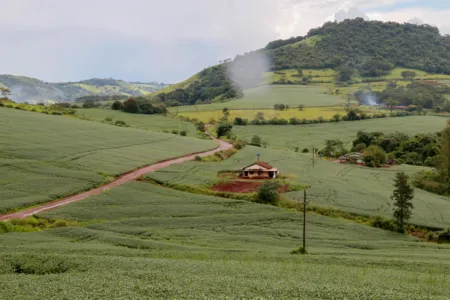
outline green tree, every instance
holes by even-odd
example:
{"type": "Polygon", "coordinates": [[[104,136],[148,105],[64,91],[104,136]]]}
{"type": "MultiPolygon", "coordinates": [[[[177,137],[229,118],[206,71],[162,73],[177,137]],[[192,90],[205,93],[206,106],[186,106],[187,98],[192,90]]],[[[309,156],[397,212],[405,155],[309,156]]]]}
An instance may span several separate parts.
{"type": "Polygon", "coordinates": [[[404,172],[400,172],[396,175],[393,194],[390,199],[394,201],[394,213],[393,215],[397,223],[398,227],[400,231],[404,231],[404,222],[410,219],[412,212],[413,206],[412,201],[414,197],[414,191],[412,187],[408,182],[409,178],[404,172]]]}
{"type": "Polygon", "coordinates": [[[299,104],[298,107],[299,112],[300,111],[304,111],[305,105],[303,104],[299,104]]]}
{"type": "Polygon", "coordinates": [[[266,204],[276,205],[278,203],[279,199],[279,194],[277,190],[280,188],[280,183],[276,181],[265,181],[263,185],[259,188],[259,190],[257,194],[257,202],[261,203],[266,204]]]}
{"type": "Polygon", "coordinates": [[[364,161],[367,167],[381,167],[381,165],[385,163],[387,156],[385,151],[380,147],[376,145],[372,145],[370,146],[364,150],[363,155],[364,161]]]}
{"type": "Polygon", "coordinates": [[[117,100],[117,101],[114,102],[111,107],[113,110],[121,110],[122,108],[122,104],[121,102],[117,100]]]}
{"type": "Polygon", "coordinates": [[[233,127],[234,126],[228,123],[221,123],[217,126],[216,131],[217,135],[219,138],[223,136],[225,136],[230,133],[233,127]]]}
{"type": "Polygon", "coordinates": [[[414,79],[412,78],[416,77],[416,72],[412,71],[409,71],[405,70],[407,71],[403,71],[402,70],[401,75],[405,80],[410,79],[414,79]]]}
{"type": "Polygon", "coordinates": [[[337,76],[336,78],[338,82],[347,82],[351,80],[354,73],[354,69],[351,68],[346,66],[342,66],[344,67],[340,67],[337,71],[337,76]]]}
{"type": "Polygon", "coordinates": [[[130,98],[124,102],[123,105],[123,109],[125,112],[132,113],[138,113],[139,111],[139,107],[137,102],[136,99],[132,98],[130,98]]]}
{"type": "Polygon", "coordinates": [[[338,139],[333,139],[335,140],[326,140],[325,144],[325,148],[321,151],[325,156],[332,157],[337,157],[341,155],[346,154],[347,152],[342,141],[338,139]]]}
{"type": "Polygon", "coordinates": [[[444,182],[450,184],[450,119],[449,121],[448,119],[446,128],[441,132],[441,136],[440,145],[441,143],[440,154],[439,167],[441,178],[444,182]]]}
{"type": "Polygon", "coordinates": [[[2,96],[2,98],[8,98],[8,97],[11,93],[11,91],[7,88],[0,88],[0,92],[2,96]]]}
{"type": "Polygon", "coordinates": [[[229,116],[230,113],[228,108],[223,108],[222,111],[224,116],[229,116]]]}
{"type": "Polygon", "coordinates": [[[251,140],[251,143],[249,144],[260,147],[262,143],[262,139],[257,135],[254,135],[251,140]]]}
{"type": "Polygon", "coordinates": [[[398,105],[399,103],[398,101],[392,98],[390,98],[386,101],[386,105],[390,108],[391,115],[392,114],[393,108],[393,107],[398,105]]]}

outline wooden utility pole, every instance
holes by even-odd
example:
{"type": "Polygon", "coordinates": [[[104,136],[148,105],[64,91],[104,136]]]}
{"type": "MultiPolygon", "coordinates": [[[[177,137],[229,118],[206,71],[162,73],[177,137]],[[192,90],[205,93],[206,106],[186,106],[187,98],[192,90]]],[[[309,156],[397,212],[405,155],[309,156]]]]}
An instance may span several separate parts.
{"type": "Polygon", "coordinates": [[[303,206],[304,210],[303,219],[303,250],[306,251],[306,210],[307,200],[306,202],[307,195],[307,191],[305,188],[304,193],[304,199],[303,206]]]}

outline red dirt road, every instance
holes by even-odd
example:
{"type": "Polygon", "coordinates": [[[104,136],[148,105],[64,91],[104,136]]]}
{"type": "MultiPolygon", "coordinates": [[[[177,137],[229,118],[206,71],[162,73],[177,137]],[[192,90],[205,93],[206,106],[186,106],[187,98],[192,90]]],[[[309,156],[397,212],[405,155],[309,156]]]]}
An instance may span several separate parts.
{"type": "Polygon", "coordinates": [[[21,219],[42,212],[47,211],[75,202],[83,200],[91,196],[98,195],[107,190],[113,187],[116,187],[128,182],[132,181],[145,174],[159,170],[174,164],[179,164],[194,159],[197,155],[202,157],[211,155],[217,152],[230,149],[234,146],[224,141],[213,138],[219,145],[217,148],[203,152],[190,154],[180,157],[167,160],[147,166],[125,174],[121,176],[112,182],[100,187],[75,195],[59,200],[51,202],[35,207],[27,209],[21,211],[0,216],[0,221],[6,221],[12,219],[21,219]]]}

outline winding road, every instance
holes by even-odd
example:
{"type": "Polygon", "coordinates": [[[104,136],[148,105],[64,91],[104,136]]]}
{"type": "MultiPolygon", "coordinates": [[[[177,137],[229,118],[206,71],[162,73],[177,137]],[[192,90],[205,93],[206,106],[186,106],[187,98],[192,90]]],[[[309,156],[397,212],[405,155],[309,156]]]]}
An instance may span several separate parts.
{"type": "Polygon", "coordinates": [[[221,151],[227,150],[233,147],[232,145],[224,141],[215,138],[211,136],[219,145],[215,149],[197,153],[189,154],[179,157],[170,159],[160,162],[132,171],[121,176],[115,180],[107,184],[97,188],[59,200],[46,203],[42,205],[26,209],[21,211],[0,216],[0,221],[6,221],[12,219],[22,219],[41,212],[52,210],[71,203],[83,200],[91,196],[98,195],[105,191],[109,190],[111,188],[116,187],[128,182],[135,180],[141,176],[167,167],[174,164],[178,164],[195,159],[196,155],[201,157],[208,156],[221,151]]]}

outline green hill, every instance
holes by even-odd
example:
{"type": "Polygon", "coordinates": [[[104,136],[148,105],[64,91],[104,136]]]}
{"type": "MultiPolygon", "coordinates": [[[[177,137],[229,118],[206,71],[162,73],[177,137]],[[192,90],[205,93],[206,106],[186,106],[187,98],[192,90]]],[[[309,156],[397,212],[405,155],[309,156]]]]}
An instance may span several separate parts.
{"type": "MultiPolygon", "coordinates": [[[[197,80],[190,79],[175,86],[159,91],[157,97],[168,104],[183,104],[187,105],[225,101],[231,98],[241,98],[241,88],[247,89],[263,84],[327,85],[333,93],[337,86],[345,88],[339,91],[345,99],[347,93],[353,93],[366,87],[355,84],[374,83],[375,90],[382,91],[386,88],[389,81],[405,81],[399,84],[405,88],[415,76],[418,81],[435,80],[442,84],[441,80],[448,80],[450,73],[450,37],[441,35],[437,28],[427,25],[400,24],[392,22],[368,21],[361,19],[354,19],[341,22],[328,22],[319,28],[313,29],[305,36],[270,42],[265,48],[238,56],[232,61],[227,61],[220,65],[209,68],[197,74],[197,80]],[[234,84],[227,74],[230,69],[234,72],[234,84]],[[257,62],[265,58],[267,67],[263,68],[257,62]],[[409,77],[402,76],[402,72],[409,72],[409,77]]],[[[434,105],[443,105],[442,99],[438,99],[434,105]]]]}
{"type": "Polygon", "coordinates": [[[67,101],[71,101],[81,97],[94,95],[101,96],[117,95],[134,96],[143,96],[168,86],[167,84],[154,82],[145,83],[139,82],[126,82],[121,80],[111,79],[92,79],[76,82],[69,82],[53,83],[45,82],[35,78],[9,75],[0,75],[0,87],[8,87],[11,91],[11,97],[14,101],[19,102],[67,101]]]}

